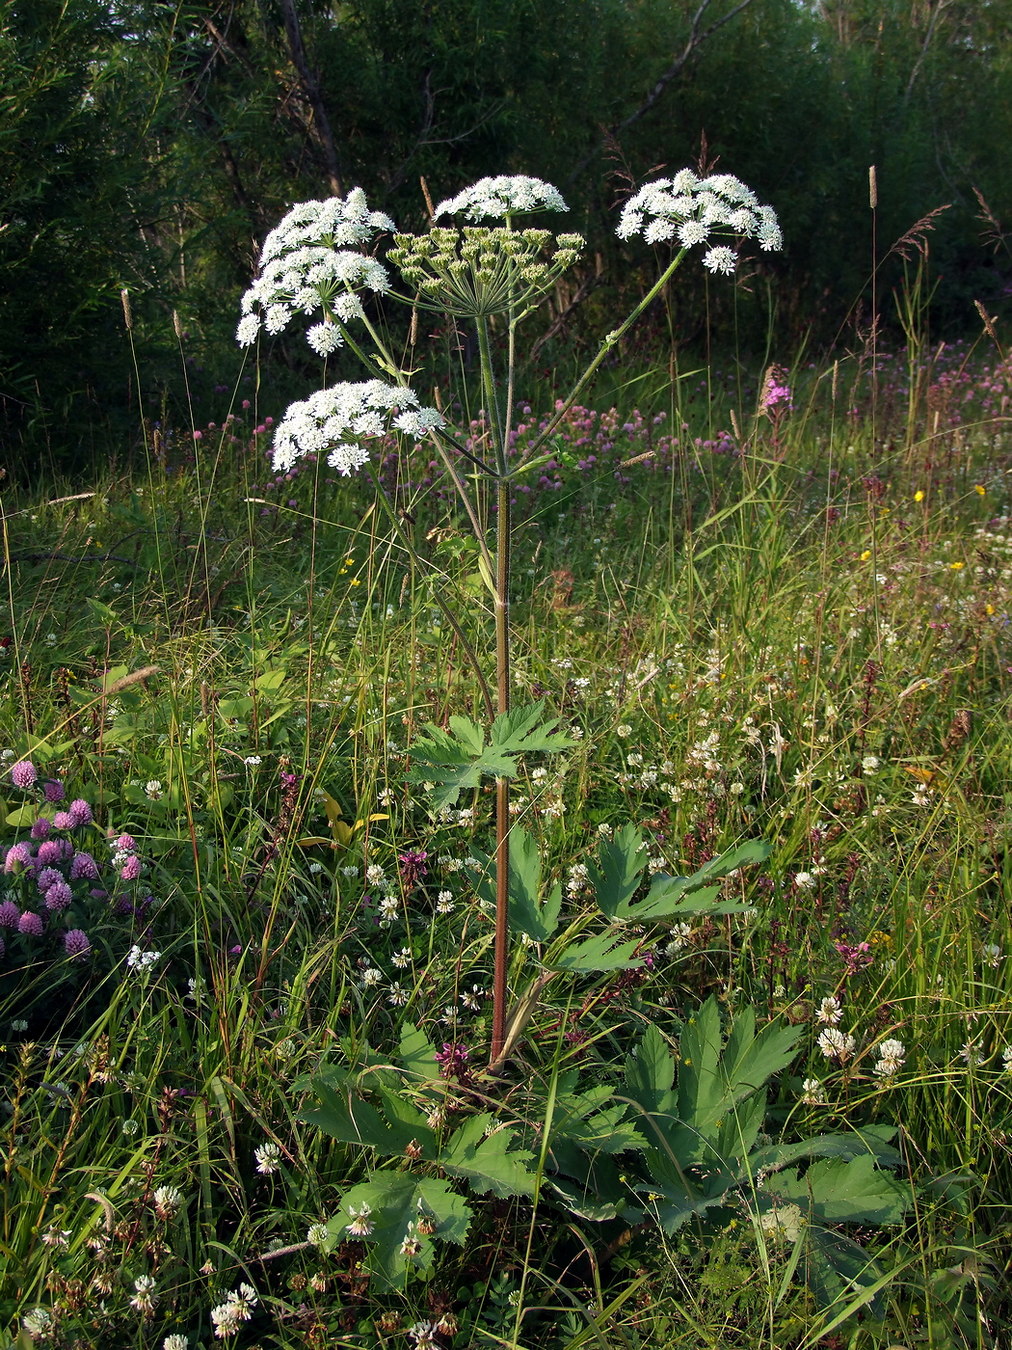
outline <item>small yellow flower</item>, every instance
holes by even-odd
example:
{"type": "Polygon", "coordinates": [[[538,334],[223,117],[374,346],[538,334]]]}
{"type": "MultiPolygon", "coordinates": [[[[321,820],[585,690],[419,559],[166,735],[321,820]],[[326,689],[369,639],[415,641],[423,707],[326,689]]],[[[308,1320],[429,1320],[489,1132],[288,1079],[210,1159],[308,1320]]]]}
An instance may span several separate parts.
{"type": "Polygon", "coordinates": [[[920,502],[924,500],[925,494],[923,490],[918,490],[913,497],[914,502],[920,502]]]}
{"type": "Polygon", "coordinates": [[[986,487],[981,484],[975,484],[975,490],[978,495],[982,496],[986,495],[986,487]]]}
{"type": "Polygon", "coordinates": [[[965,563],[961,561],[957,561],[949,564],[950,570],[961,570],[965,567],[965,563]]]}
{"type": "MultiPolygon", "coordinates": [[[[361,584],[360,579],[356,577],[349,580],[349,586],[358,586],[361,584]]],[[[959,565],[962,566],[962,564],[959,565]]]]}
{"type": "Polygon", "coordinates": [[[866,561],[870,559],[872,555],[871,550],[867,549],[860,555],[860,561],[866,561]]]}
{"type": "Polygon", "coordinates": [[[995,608],[992,604],[988,603],[985,606],[985,611],[988,616],[993,616],[996,612],[995,608]]]}

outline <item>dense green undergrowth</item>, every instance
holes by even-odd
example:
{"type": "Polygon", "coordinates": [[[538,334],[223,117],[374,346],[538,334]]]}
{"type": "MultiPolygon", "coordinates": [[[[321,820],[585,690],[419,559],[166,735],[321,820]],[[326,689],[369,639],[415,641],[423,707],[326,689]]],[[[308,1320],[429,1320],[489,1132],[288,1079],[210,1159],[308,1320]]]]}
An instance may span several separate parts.
{"type": "Polygon", "coordinates": [[[437,588],[484,659],[487,596],[473,542],[425,453],[384,461],[380,477],[415,544],[413,560],[365,493],[318,466],[276,477],[250,409],[195,437],[160,432],[144,474],[71,491],[52,483],[2,500],[7,599],[0,634],[0,747],[4,753],[3,1158],[0,1312],[12,1345],[478,1347],[993,1347],[1006,1323],[1012,1069],[1009,680],[1012,664],[1008,363],[958,351],[949,359],[793,371],[791,408],[757,418],[735,379],[725,393],[676,384],[667,409],[568,413],[538,482],[517,498],[513,679],[519,704],[543,703],[564,748],[515,759],[509,1053],[490,1069],[492,787],[477,774],[435,807],[409,747],[483,713],[466,654],[436,601],[437,588]]]}

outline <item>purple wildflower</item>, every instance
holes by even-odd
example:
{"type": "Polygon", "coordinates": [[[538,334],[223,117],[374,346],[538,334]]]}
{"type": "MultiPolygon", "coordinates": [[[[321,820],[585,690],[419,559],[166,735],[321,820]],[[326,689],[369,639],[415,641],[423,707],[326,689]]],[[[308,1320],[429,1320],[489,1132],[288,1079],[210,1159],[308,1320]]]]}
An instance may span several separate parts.
{"type": "Polygon", "coordinates": [[[74,817],[68,812],[62,811],[56,813],[53,819],[53,825],[56,830],[69,830],[74,828],[75,822],[74,817]]]}
{"type": "Polygon", "coordinates": [[[95,881],[99,880],[99,872],[97,864],[92,856],[86,852],[77,852],[74,857],[70,867],[70,880],[84,879],[95,881]]]}
{"type": "Polygon", "coordinates": [[[424,879],[427,873],[427,852],[423,850],[405,852],[399,855],[400,873],[401,881],[405,888],[409,889],[424,879]]]}
{"type": "Polygon", "coordinates": [[[66,954],[70,957],[80,959],[87,955],[91,948],[90,942],[86,934],[80,929],[67,930],[64,936],[64,946],[66,954]]]}
{"type": "Polygon", "coordinates": [[[122,881],[132,881],[137,879],[141,873],[141,860],[135,855],[128,858],[123,865],[119,875],[122,881]]]}
{"type": "Polygon", "coordinates": [[[445,1079],[463,1082],[469,1077],[468,1062],[470,1053],[466,1044],[457,1042],[444,1043],[441,1051],[435,1054],[436,1061],[439,1066],[440,1075],[445,1079]]]}
{"type": "Polygon", "coordinates": [[[113,848],[118,851],[131,852],[136,852],[136,843],[133,837],[127,833],[123,833],[113,840],[113,848]]]}
{"type": "Polygon", "coordinates": [[[33,860],[31,850],[26,843],[22,842],[11,846],[7,853],[3,870],[7,873],[14,872],[18,866],[23,867],[29,866],[33,860]]]}
{"type": "Polygon", "coordinates": [[[38,775],[35,766],[28,760],[20,761],[13,765],[10,771],[11,780],[15,786],[25,789],[32,787],[36,783],[38,775]]]}
{"type": "Polygon", "coordinates": [[[21,916],[21,912],[17,905],[11,900],[6,900],[0,906],[0,928],[7,928],[12,929],[17,928],[21,916]]]}
{"type": "Polygon", "coordinates": [[[837,942],[833,944],[838,954],[845,963],[847,968],[847,976],[852,975],[869,966],[874,962],[874,956],[867,941],[852,945],[842,942],[837,942]]]}
{"type": "Polygon", "coordinates": [[[36,854],[35,862],[45,868],[61,860],[63,853],[61,846],[62,841],[48,840],[41,843],[36,854]]]}
{"type": "Polygon", "coordinates": [[[73,820],[75,826],[83,826],[93,822],[93,814],[90,805],[82,799],[76,799],[70,805],[67,812],[73,820]]]}
{"type": "Polygon", "coordinates": [[[32,911],[26,911],[21,914],[18,924],[18,932],[29,936],[40,937],[43,933],[43,922],[41,916],[32,911]]]}
{"type": "Polygon", "coordinates": [[[33,824],[30,831],[32,839],[39,840],[45,840],[49,834],[53,824],[49,818],[44,816],[38,818],[33,824]]]}
{"type": "Polygon", "coordinates": [[[64,880],[63,874],[53,867],[44,867],[38,874],[36,878],[36,883],[40,894],[45,895],[49,888],[56,883],[64,880]]]}
{"type": "Polygon", "coordinates": [[[45,800],[51,803],[62,801],[65,796],[65,790],[63,784],[54,780],[46,782],[43,789],[45,800]]]}
{"type": "Polygon", "coordinates": [[[69,884],[62,878],[49,887],[44,896],[45,907],[52,912],[60,912],[68,907],[72,902],[73,897],[69,884]]]}

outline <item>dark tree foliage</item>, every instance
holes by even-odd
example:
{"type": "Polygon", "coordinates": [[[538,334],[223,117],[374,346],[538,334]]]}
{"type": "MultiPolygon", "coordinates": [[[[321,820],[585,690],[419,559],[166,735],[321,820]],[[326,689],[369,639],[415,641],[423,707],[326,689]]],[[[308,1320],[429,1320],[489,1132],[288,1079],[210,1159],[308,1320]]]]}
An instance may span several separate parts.
{"type": "MultiPolygon", "coordinates": [[[[782,257],[760,257],[738,291],[711,286],[685,268],[671,302],[677,340],[691,343],[702,335],[705,314],[739,341],[761,343],[770,327],[782,352],[804,337],[828,345],[869,311],[872,267],[883,323],[904,263],[889,247],[932,209],[952,203],[920,238],[945,283],[935,293],[931,323],[940,337],[967,331],[976,323],[975,299],[997,313],[1008,300],[1010,255],[1002,233],[1012,218],[1012,0],[286,0],[0,0],[0,428],[7,465],[39,448],[123,445],[122,419],[169,409],[181,386],[172,320],[183,334],[192,390],[233,380],[239,361],[232,339],[237,297],[248,281],[262,237],[292,201],[361,186],[406,228],[425,221],[423,182],[436,200],[484,174],[527,171],[560,184],[593,247],[569,333],[591,342],[655,263],[646,251],[619,246],[612,233],[616,205],[645,177],[706,157],[749,182],[780,214],[788,244],[782,257]],[[119,303],[120,287],[130,289],[145,399],[138,403],[119,303]],[[868,208],[868,166],[877,166],[878,210],[868,208]],[[590,285],[595,269],[611,280],[590,285]]],[[[300,354],[289,357],[296,385],[300,354]]]]}

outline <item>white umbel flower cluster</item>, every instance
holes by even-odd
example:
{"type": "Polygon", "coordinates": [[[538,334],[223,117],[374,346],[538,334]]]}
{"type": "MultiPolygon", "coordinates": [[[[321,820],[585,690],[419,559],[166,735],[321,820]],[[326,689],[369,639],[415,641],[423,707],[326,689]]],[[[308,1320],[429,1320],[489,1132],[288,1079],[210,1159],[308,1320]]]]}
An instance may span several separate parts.
{"type": "Polygon", "coordinates": [[[309,315],[323,308],[326,319],[308,330],[307,339],[315,351],[326,356],[343,341],[335,321],[345,322],[362,317],[363,311],[356,292],[366,290],[382,294],[390,289],[389,274],[380,263],[358,251],[382,231],[394,231],[394,222],[382,212],[370,211],[363,191],[356,187],[346,197],[297,203],[267,237],[260,257],[260,275],[243,297],[236,337],[240,346],[251,345],[262,330],[273,336],[282,331],[296,313],[309,315]]]}
{"type": "Polygon", "coordinates": [[[469,220],[504,219],[519,214],[543,210],[565,211],[569,209],[556,187],[535,177],[518,175],[489,177],[483,178],[454,197],[440,202],[433,217],[465,213],[469,220]]]}
{"type": "MultiPolygon", "coordinates": [[[[673,178],[659,179],[647,184],[625,204],[616,233],[622,240],[641,235],[647,243],[674,241],[683,248],[709,244],[715,234],[756,239],[763,251],[777,251],[783,247],[783,236],[773,207],[760,203],[751,189],[733,175],[717,174],[702,178],[686,167],[673,178]]],[[[703,266],[713,272],[732,273],[736,260],[735,251],[726,245],[710,246],[703,259],[703,266]]]]}
{"type": "Polygon", "coordinates": [[[436,409],[419,405],[417,396],[411,390],[376,380],[359,383],[342,382],[291,405],[276,430],[272,460],[276,471],[287,473],[300,458],[310,454],[327,453],[327,463],[346,476],[368,462],[368,448],[363,442],[386,434],[392,427],[420,441],[432,429],[443,425],[444,420],[436,409]]]}

